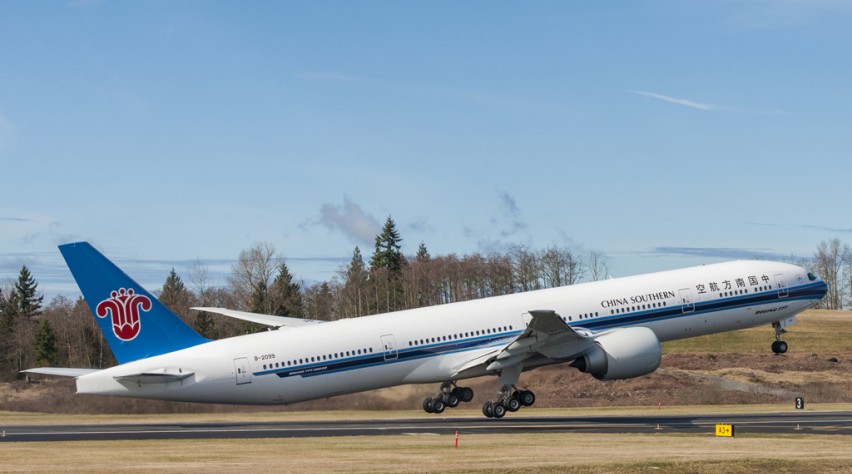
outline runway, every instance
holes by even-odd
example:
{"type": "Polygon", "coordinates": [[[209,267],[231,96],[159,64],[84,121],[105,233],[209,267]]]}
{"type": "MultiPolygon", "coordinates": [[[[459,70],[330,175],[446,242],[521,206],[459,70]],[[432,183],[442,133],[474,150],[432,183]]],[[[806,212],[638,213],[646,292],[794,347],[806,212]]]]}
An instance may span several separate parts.
{"type": "Polygon", "coordinates": [[[516,417],[508,417],[499,420],[480,418],[433,418],[429,417],[391,420],[317,421],[175,424],[100,424],[0,426],[3,432],[0,442],[132,440],[202,439],[225,438],[242,439],[265,438],[406,435],[449,435],[457,431],[461,434],[558,433],[697,433],[714,434],[716,423],[734,424],[736,435],[753,433],[786,434],[813,434],[852,435],[852,412],[805,412],[786,414],[757,414],[674,416],[516,417]]]}

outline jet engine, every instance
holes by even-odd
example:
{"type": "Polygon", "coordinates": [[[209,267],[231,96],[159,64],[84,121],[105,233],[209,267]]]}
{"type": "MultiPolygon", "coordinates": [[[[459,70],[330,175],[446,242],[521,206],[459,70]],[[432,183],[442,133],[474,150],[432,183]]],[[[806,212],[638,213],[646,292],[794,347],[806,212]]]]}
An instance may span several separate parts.
{"type": "Polygon", "coordinates": [[[634,327],[615,330],[595,338],[596,346],[575,360],[570,365],[601,380],[627,379],[647,374],[656,370],[659,366],[661,358],[661,345],[659,339],[653,331],[644,327],[634,327]]]}

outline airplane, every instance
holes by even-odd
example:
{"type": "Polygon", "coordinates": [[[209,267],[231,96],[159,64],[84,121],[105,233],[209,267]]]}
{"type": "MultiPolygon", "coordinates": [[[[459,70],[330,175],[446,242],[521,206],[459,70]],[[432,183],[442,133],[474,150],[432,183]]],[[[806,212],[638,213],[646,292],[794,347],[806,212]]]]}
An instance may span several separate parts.
{"type": "Polygon", "coordinates": [[[458,383],[469,378],[496,375],[500,389],[481,408],[486,417],[499,418],[535,403],[535,392],[517,387],[521,372],[544,366],[564,363],[601,380],[627,379],[655,372],[661,362],[661,342],[771,324],[776,336],[771,348],[778,355],[789,349],[782,337],[800,312],[818,303],[828,290],[826,283],[800,266],[769,261],[735,261],[493,297],[483,299],[326,322],[251,313],[221,308],[193,308],[268,325],[271,330],[213,341],[202,337],[92,246],[79,241],[58,246],[119,364],[106,369],[41,367],[22,371],[29,373],[76,377],[77,393],[188,402],[267,405],[286,404],[406,384],[440,384],[440,389],[422,402],[426,413],[439,413],[474,399],[473,390],[458,383]]]}

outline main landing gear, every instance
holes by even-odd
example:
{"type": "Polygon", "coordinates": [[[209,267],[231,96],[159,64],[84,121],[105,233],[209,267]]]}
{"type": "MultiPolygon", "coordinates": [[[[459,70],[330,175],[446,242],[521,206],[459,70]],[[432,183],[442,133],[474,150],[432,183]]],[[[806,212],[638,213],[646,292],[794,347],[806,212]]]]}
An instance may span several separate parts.
{"type": "Polygon", "coordinates": [[[780,322],[773,322],[772,326],[775,332],[775,338],[776,340],[772,343],[771,348],[774,353],[778,355],[782,354],[787,352],[788,348],[788,344],[781,339],[783,334],[787,333],[787,331],[780,322]]]}
{"type": "Polygon", "coordinates": [[[528,407],[534,404],[536,399],[534,392],[527,390],[520,390],[514,385],[504,385],[497,400],[485,402],[482,410],[484,415],[489,418],[502,418],[508,412],[516,412],[522,407],[528,407]]]}
{"type": "Polygon", "coordinates": [[[447,408],[455,408],[461,402],[470,402],[474,397],[474,393],[472,389],[468,387],[458,387],[454,381],[441,383],[440,394],[435,397],[426,398],[423,403],[423,409],[428,413],[433,413],[440,414],[447,408]]]}

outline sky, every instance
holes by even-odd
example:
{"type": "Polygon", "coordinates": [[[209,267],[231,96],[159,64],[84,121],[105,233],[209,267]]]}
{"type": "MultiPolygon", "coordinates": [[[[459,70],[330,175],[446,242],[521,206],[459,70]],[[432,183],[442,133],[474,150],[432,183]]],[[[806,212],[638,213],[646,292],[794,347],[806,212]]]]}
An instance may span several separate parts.
{"type": "Polygon", "coordinates": [[[293,273],[308,283],[331,279],[358,245],[368,259],[382,224],[391,215],[402,236],[404,253],[413,255],[422,241],[433,255],[500,252],[515,244],[541,249],[552,245],[605,253],[613,277],[740,258],[783,258],[812,255],[820,240],[852,238],[852,159],[852,2],[828,0],[537,2],[471,1],[394,2],[390,1],[258,2],[69,0],[0,3],[0,286],[16,279],[23,264],[29,267],[46,297],[80,295],[56,247],[65,242],[88,240],[150,290],[160,287],[171,267],[186,280],[191,265],[200,260],[221,283],[240,252],[261,241],[273,244],[293,273]]]}

